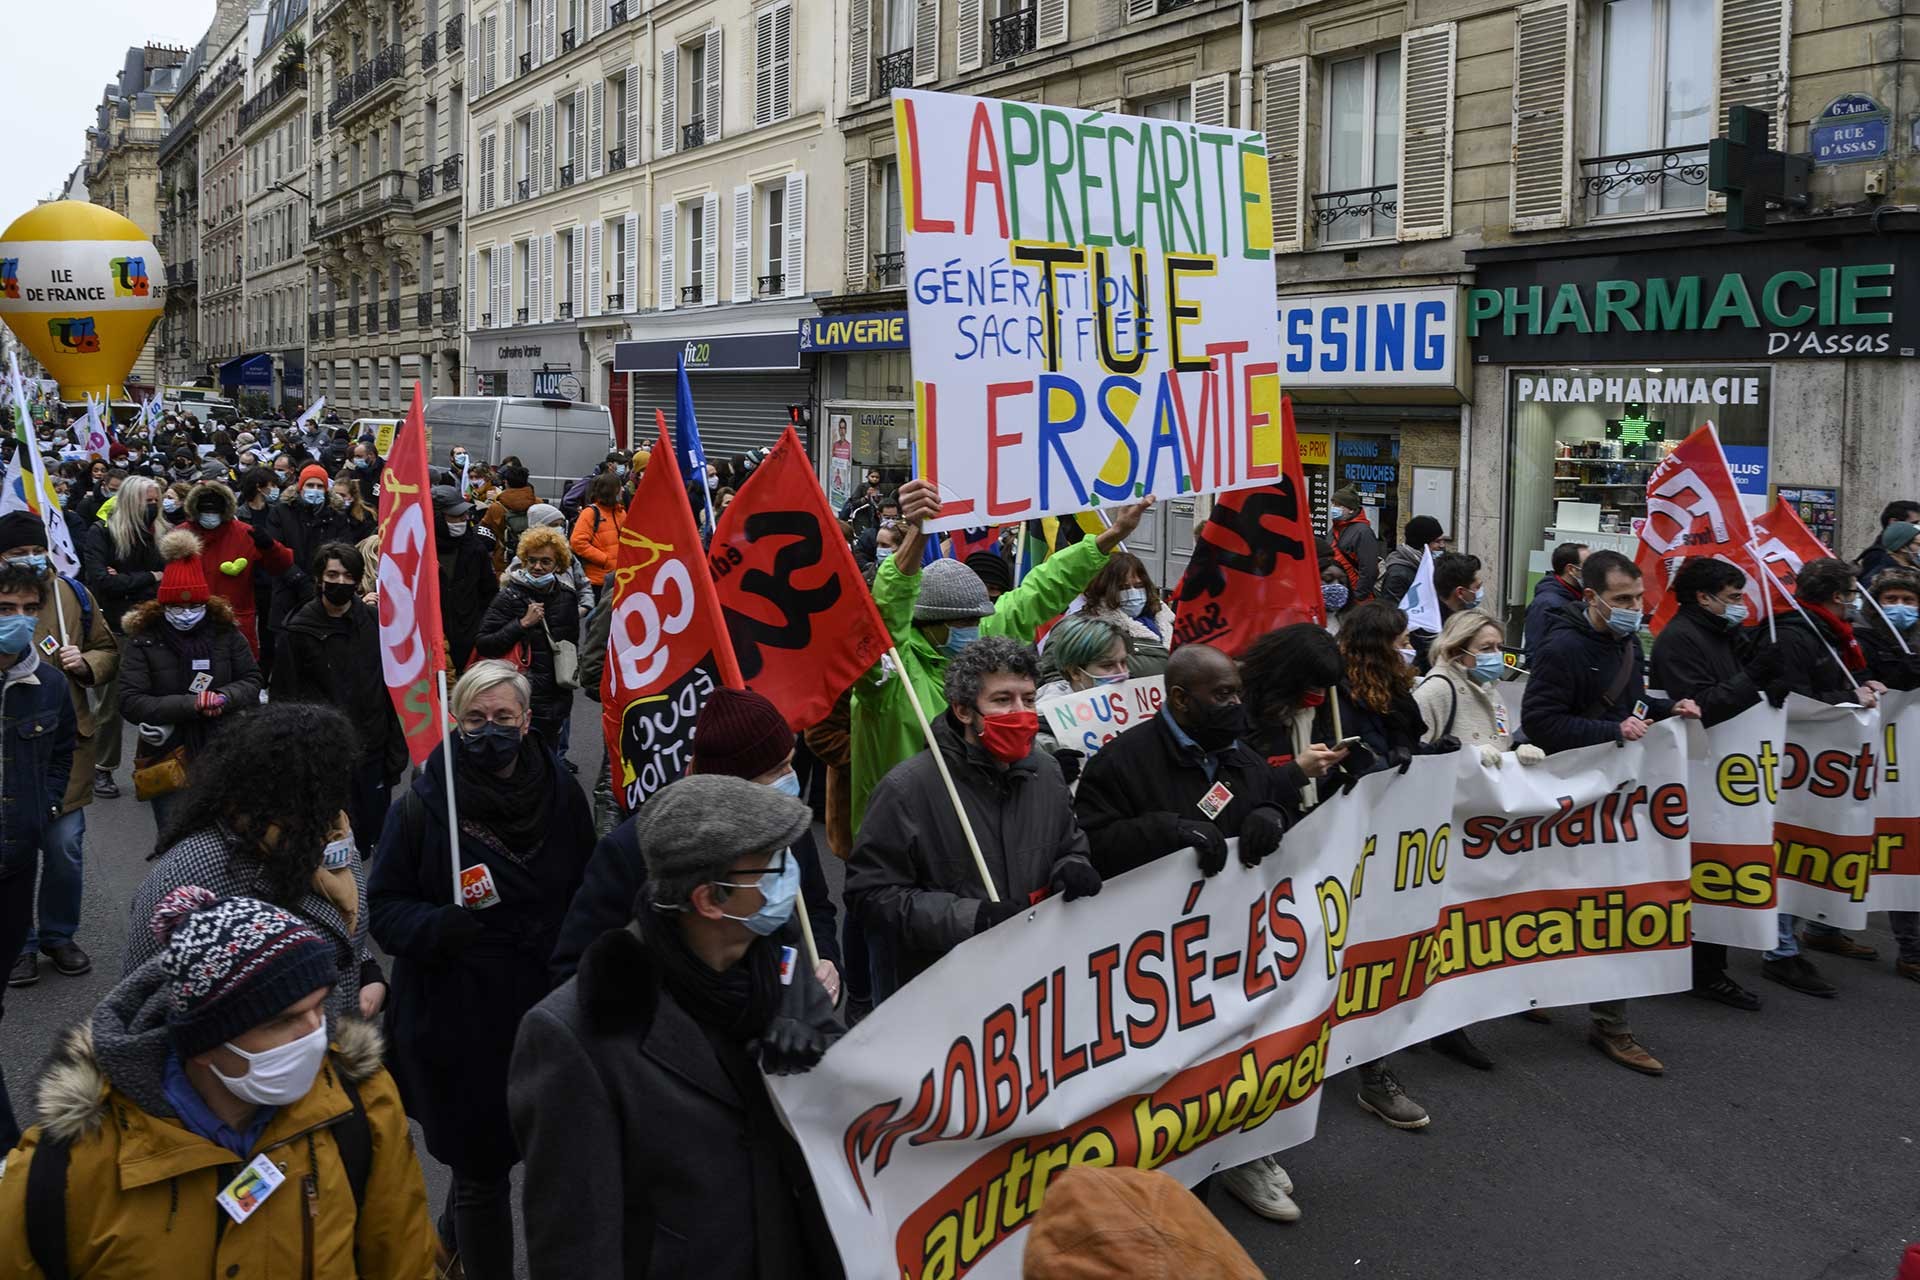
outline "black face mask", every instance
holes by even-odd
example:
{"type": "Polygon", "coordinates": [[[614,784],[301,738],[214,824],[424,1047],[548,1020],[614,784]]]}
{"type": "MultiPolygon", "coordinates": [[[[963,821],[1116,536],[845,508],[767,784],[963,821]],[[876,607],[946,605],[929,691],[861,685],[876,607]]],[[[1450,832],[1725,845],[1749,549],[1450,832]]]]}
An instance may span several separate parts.
{"type": "Polygon", "coordinates": [[[1189,701],[1187,714],[1192,723],[1182,723],[1182,728],[1193,741],[1204,750],[1210,753],[1224,750],[1249,731],[1250,721],[1244,704],[1202,704],[1189,701]]]}
{"type": "Polygon", "coordinates": [[[321,585],[322,596],[326,602],[335,606],[345,605],[354,598],[356,588],[354,583],[326,582],[321,585]]]}
{"type": "Polygon", "coordinates": [[[522,737],[519,729],[500,725],[488,724],[475,733],[459,730],[458,739],[462,756],[478,768],[489,771],[502,770],[515,759],[520,751],[522,737]]]}

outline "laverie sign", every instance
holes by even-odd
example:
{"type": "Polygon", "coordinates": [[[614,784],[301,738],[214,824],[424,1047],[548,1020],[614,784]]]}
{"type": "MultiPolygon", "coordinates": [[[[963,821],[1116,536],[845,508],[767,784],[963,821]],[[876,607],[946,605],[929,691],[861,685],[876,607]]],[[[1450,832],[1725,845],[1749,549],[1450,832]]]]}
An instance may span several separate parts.
{"type": "Polygon", "coordinates": [[[1580,257],[1509,259],[1478,263],[1474,288],[1467,295],[1467,329],[1477,359],[1491,362],[1799,358],[1913,355],[1919,302],[1912,296],[1920,270],[1901,236],[1861,236],[1815,242],[1787,241],[1705,246],[1640,253],[1598,253],[1580,257]]]}

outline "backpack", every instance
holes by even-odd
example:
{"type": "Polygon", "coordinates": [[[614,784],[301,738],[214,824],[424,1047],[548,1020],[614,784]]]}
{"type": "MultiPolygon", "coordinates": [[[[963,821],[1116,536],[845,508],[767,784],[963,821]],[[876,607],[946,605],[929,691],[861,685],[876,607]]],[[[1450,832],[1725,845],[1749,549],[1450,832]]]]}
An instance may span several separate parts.
{"type": "MultiPolygon", "coordinates": [[[[29,1167],[25,1201],[26,1230],[29,1253],[46,1280],[70,1280],[66,1251],[67,1223],[67,1178],[70,1152],[68,1143],[43,1136],[29,1167]]],[[[363,1208],[372,1162],[372,1135],[358,1087],[336,1068],[335,1076],[353,1106],[350,1113],[331,1126],[337,1151],[349,1179],[357,1213],[363,1208]]],[[[221,1170],[221,1178],[231,1177],[227,1170],[221,1170]]]]}
{"type": "Polygon", "coordinates": [[[529,526],[527,512],[507,509],[504,523],[505,545],[509,558],[515,555],[519,539],[529,526]]]}
{"type": "Polygon", "coordinates": [[[93,600],[90,594],[76,578],[63,573],[58,576],[70,587],[79,603],[81,611],[81,622],[79,632],[82,646],[90,634],[93,614],[93,600]]]}

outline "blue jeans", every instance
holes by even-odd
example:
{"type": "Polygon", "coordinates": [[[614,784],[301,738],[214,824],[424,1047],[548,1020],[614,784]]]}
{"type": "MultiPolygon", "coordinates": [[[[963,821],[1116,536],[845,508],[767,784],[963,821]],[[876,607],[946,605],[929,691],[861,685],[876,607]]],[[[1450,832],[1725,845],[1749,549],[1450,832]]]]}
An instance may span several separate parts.
{"type": "Polygon", "coordinates": [[[1900,960],[1909,964],[1920,963],[1920,912],[1893,911],[1888,913],[1892,931],[1898,945],[1900,960]]]}
{"type": "Polygon", "coordinates": [[[1795,935],[1795,924],[1797,917],[1787,913],[1777,913],[1778,947],[1762,954],[1764,958],[1770,960],[1780,960],[1794,957],[1800,954],[1799,942],[1795,935]]]}
{"type": "Polygon", "coordinates": [[[85,809],[81,808],[51,822],[41,838],[41,875],[38,891],[38,930],[30,928],[22,954],[33,954],[42,945],[73,941],[77,927],[82,895],[82,852],[85,830],[85,809]]]}

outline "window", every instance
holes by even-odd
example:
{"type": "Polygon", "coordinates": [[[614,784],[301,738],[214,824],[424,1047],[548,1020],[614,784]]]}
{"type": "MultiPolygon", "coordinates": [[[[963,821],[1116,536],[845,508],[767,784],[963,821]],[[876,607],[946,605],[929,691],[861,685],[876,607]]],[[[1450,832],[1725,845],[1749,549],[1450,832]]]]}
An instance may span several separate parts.
{"type": "Polygon", "coordinates": [[[703,263],[708,229],[704,224],[704,205],[698,201],[682,206],[681,223],[684,230],[683,238],[686,245],[686,267],[682,301],[691,303],[704,300],[706,282],[703,275],[703,263]]]}
{"type": "Polygon", "coordinates": [[[898,165],[890,160],[881,166],[881,176],[884,189],[883,202],[883,231],[882,240],[883,252],[892,255],[903,251],[903,222],[901,192],[898,165]]]}
{"type": "Polygon", "coordinates": [[[912,49],[913,42],[914,0],[887,0],[884,31],[883,51],[889,54],[912,49]]]}
{"type": "Polygon", "coordinates": [[[683,100],[682,118],[686,123],[687,137],[683,145],[689,146],[698,145],[704,136],[703,99],[706,71],[705,40],[697,40],[680,48],[678,76],[683,100]]]}
{"type": "Polygon", "coordinates": [[[1366,55],[1332,62],[1327,66],[1322,191],[1314,197],[1315,217],[1323,243],[1341,243],[1390,238],[1395,234],[1400,138],[1400,51],[1398,45],[1366,55]]]}
{"type": "Polygon", "coordinates": [[[575,268],[575,243],[577,232],[562,232],[557,235],[557,244],[560,256],[557,283],[561,301],[561,318],[572,318],[573,295],[572,290],[575,268]]]}
{"type": "Polygon", "coordinates": [[[430,98],[425,103],[425,124],[423,140],[422,163],[430,167],[436,160],[438,153],[438,101],[430,98]]]}
{"type": "Polygon", "coordinates": [[[576,118],[576,96],[570,95],[560,99],[558,106],[557,139],[560,150],[560,165],[574,169],[574,180],[578,180],[580,173],[578,167],[579,157],[576,153],[576,132],[583,123],[576,118]]]}
{"type": "Polygon", "coordinates": [[[1705,207],[1707,143],[1713,131],[1713,62],[1701,52],[1715,47],[1714,8],[1707,0],[1609,0],[1602,10],[1598,131],[1599,167],[1592,180],[1616,179],[1594,191],[1589,213],[1597,218],[1705,207]]]}
{"type": "MultiPolygon", "coordinates": [[[[537,290],[535,270],[534,241],[518,241],[515,251],[520,265],[520,311],[530,313],[537,290]]],[[[527,318],[516,313],[516,319],[523,320],[527,318]]]]}
{"type": "Polygon", "coordinates": [[[606,140],[609,154],[609,171],[616,167],[611,162],[614,153],[618,153],[621,160],[620,168],[633,162],[634,158],[625,156],[624,141],[627,135],[627,112],[629,108],[626,74],[622,72],[607,79],[605,92],[608,118],[613,130],[606,140]]]}
{"type": "Polygon", "coordinates": [[[781,280],[784,274],[785,183],[781,182],[766,188],[764,193],[765,221],[764,252],[765,274],[769,282],[765,292],[776,291],[771,282],[781,280]]]}
{"type": "Polygon", "coordinates": [[[1139,102],[1135,114],[1161,120],[1184,122],[1191,120],[1191,92],[1184,91],[1139,102]]]}
{"type": "Polygon", "coordinates": [[[625,232],[625,222],[622,217],[607,220],[605,234],[607,243],[611,246],[609,261],[610,270],[608,296],[621,296],[621,307],[632,305],[621,293],[626,276],[628,247],[625,232]]]}

